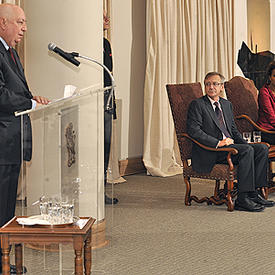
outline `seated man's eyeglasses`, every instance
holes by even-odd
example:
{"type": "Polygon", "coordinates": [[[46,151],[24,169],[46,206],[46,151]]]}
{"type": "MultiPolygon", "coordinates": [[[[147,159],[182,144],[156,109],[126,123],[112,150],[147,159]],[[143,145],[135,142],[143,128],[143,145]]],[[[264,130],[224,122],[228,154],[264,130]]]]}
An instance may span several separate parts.
{"type": "Polygon", "coordinates": [[[220,85],[224,83],[215,82],[211,83],[212,82],[206,82],[205,85],[207,87],[211,87],[212,84],[214,87],[218,87],[220,85]]]}

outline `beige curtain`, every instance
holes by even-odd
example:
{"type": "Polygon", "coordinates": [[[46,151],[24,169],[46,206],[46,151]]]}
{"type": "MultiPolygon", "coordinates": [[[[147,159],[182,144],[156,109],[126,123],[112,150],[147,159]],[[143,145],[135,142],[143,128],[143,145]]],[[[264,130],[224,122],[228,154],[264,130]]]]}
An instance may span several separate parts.
{"type": "Polygon", "coordinates": [[[174,132],[173,122],[165,86],[168,83],[174,83],[203,81],[205,74],[210,71],[219,71],[228,79],[233,76],[233,51],[233,8],[234,0],[147,0],[147,58],[144,97],[144,163],[149,174],[156,176],[169,176],[181,173],[180,159],[174,132]]]}
{"type": "MultiPolygon", "coordinates": [[[[117,129],[117,121],[113,119],[112,128],[112,134],[111,145],[110,156],[107,174],[107,182],[110,183],[121,183],[126,182],[126,180],[120,176],[119,167],[118,154],[118,150],[117,129]]],[[[103,0],[103,8],[107,13],[109,17],[110,15],[110,26],[112,25],[111,12],[111,0],[103,0]]],[[[110,29],[103,34],[107,37],[106,38],[110,41],[111,44],[111,26],[110,29]]]]}
{"type": "Polygon", "coordinates": [[[118,152],[119,154],[118,150],[117,129],[117,121],[115,120],[113,120],[112,129],[112,136],[111,145],[110,156],[107,174],[107,181],[108,183],[112,183],[114,184],[126,182],[126,181],[122,176],[121,178],[119,169],[118,152]]]}

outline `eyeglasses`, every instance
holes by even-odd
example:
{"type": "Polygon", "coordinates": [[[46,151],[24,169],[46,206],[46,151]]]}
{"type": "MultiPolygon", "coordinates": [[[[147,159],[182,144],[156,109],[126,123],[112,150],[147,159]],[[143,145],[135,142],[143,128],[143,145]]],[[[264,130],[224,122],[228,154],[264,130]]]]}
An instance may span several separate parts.
{"type": "Polygon", "coordinates": [[[215,82],[211,83],[212,82],[209,82],[205,83],[206,88],[207,87],[211,87],[212,84],[214,87],[218,87],[220,85],[224,83],[215,82]]]}

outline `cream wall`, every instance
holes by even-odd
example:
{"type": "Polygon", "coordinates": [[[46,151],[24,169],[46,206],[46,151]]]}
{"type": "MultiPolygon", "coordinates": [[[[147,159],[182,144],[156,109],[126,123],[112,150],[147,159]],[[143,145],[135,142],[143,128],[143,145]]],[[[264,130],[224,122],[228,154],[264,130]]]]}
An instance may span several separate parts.
{"type": "Polygon", "coordinates": [[[247,0],[247,12],[248,18],[247,16],[248,24],[248,45],[251,50],[251,37],[252,35],[253,47],[253,52],[256,51],[255,47],[257,46],[257,52],[268,50],[270,50],[270,39],[271,35],[270,30],[270,0],[247,0]]]}
{"type": "Polygon", "coordinates": [[[90,56],[97,60],[102,61],[102,37],[103,33],[102,28],[102,5],[101,1],[81,0],[81,5],[74,0],[26,0],[24,7],[28,22],[28,30],[26,34],[26,73],[31,91],[35,94],[40,94],[45,95],[53,99],[63,96],[64,85],[69,84],[82,88],[92,85],[102,85],[102,69],[96,64],[83,62],[80,67],[76,67],[64,60],[54,53],[48,51],[48,45],[51,41],[64,50],[69,52],[74,51],[79,52],[84,55],[90,56]]]}
{"type": "Polygon", "coordinates": [[[143,152],[143,95],[145,67],[145,26],[146,22],[145,13],[146,0],[116,0],[112,1],[111,14],[111,38],[113,54],[114,68],[114,75],[116,82],[116,94],[118,101],[118,133],[120,142],[120,159],[124,159],[142,156],[143,152]]]}

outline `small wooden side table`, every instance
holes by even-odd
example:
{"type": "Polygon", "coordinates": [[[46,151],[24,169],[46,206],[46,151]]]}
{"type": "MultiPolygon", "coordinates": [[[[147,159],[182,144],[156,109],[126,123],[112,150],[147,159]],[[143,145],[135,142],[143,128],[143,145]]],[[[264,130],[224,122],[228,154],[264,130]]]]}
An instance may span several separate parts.
{"type": "Polygon", "coordinates": [[[75,253],[75,275],[83,275],[83,262],[82,253],[84,247],[84,262],[85,274],[90,275],[91,271],[92,258],[91,251],[91,242],[92,226],[95,221],[95,219],[91,217],[80,217],[80,221],[76,224],[57,226],[31,225],[33,226],[20,225],[16,220],[18,218],[24,218],[24,216],[19,216],[12,219],[2,227],[0,227],[2,254],[2,271],[3,275],[7,275],[10,274],[10,270],[9,247],[11,244],[15,244],[15,256],[16,270],[17,274],[22,274],[23,269],[22,266],[22,243],[37,243],[41,244],[60,243],[65,243],[72,242],[75,253]]]}

